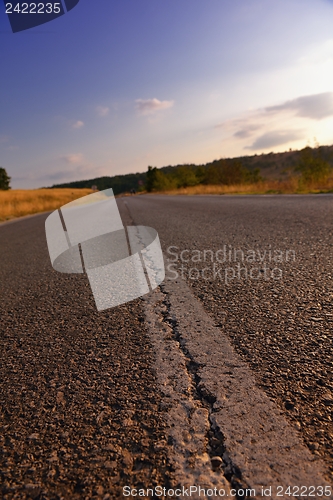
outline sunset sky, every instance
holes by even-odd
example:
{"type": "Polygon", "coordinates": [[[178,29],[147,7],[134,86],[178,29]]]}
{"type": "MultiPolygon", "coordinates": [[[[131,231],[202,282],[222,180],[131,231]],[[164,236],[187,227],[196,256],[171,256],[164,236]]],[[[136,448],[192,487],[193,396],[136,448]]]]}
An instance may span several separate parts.
{"type": "Polygon", "coordinates": [[[321,144],[333,144],[333,0],[80,0],[78,6],[64,16],[40,27],[13,34],[2,2],[0,6],[1,79],[0,84],[0,166],[6,168],[14,188],[31,188],[106,175],[145,171],[148,165],[160,167],[182,163],[205,163],[214,159],[298,149],[314,143],[314,137],[321,144]]]}

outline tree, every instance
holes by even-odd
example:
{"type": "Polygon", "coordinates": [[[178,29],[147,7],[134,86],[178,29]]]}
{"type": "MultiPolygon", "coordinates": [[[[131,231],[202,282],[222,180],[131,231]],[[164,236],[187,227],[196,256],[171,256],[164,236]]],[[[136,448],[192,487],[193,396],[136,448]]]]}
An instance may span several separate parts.
{"type": "Polygon", "coordinates": [[[325,182],[330,175],[332,170],[330,163],[324,159],[322,157],[318,148],[315,150],[308,146],[301,151],[300,161],[296,168],[301,174],[301,181],[308,184],[319,182],[325,182]]]}
{"type": "Polygon", "coordinates": [[[216,160],[209,165],[206,171],[205,184],[214,184],[235,185],[240,184],[246,181],[247,169],[244,168],[242,164],[239,160],[228,161],[223,159],[219,160],[216,160]]]}
{"type": "Polygon", "coordinates": [[[239,160],[235,160],[231,162],[225,162],[222,166],[222,173],[221,171],[222,179],[222,184],[230,185],[234,185],[241,184],[244,180],[246,172],[242,164],[239,160]]]}
{"type": "Polygon", "coordinates": [[[4,168],[0,167],[0,190],[7,190],[11,189],[10,186],[10,181],[11,179],[4,168]]]}
{"type": "Polygon", "coordinates": [[[199,182],[198,178],[197,178],[195,170],[188,165],[180,165],[182,166],[178,166],[172,173],[171,176],[173,179],[174,183],[177,187],[178,188],[185,188],[189,186],[193,186],[198,184],[199,182]]]}
{"type": "Polygon", "coordinates": [[[163,191],[177,187],[173,179],[169,176],[165,174],[160,170],[155,167],[148,166],[148,171],[146,175],[146,188],[148,192],[157,191],[163,191]]]}
{"type": "Polygon", "coordinates": [[[157,169],[156,167],[148,166],[148,171],[146,175],[146,188],[148,192],[152,192],[154,188],[154,186],[156,179],[156,175],[157,169]]]}
{"type": "Polygon", "coordinates": [[[251,171],[247,169],[244,176],[244,182],[252,184],[253,183],[258,183],[261,181],[263,181],[263,177],[260,174],[260,170],[258,167],[251,171]]]}

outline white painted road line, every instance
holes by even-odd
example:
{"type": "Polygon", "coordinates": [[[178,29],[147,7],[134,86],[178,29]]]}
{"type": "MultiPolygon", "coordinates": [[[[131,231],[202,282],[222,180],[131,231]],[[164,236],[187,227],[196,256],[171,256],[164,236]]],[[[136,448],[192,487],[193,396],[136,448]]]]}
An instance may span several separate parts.
{"type": "Polygon", "coordinates": [[[290,486],[317,487],[330,485],[325,479],[325,465],[311,453],[302,441],[300,434],[288,423],[283,414],[261,389],[257,387],[252,372],[234,351],[225,332],[216,327],[184,281],[180,279],[176,281],[167,278],[161,286],[162,292],[151,293],[144,301],[151,338],[156,352],[156,371],[164,395],[171,436],[174,444],[173,461],[181,472],[179,477],[183,482],[220,484],[222,488],[223,476],[212,469],[208,456],[209,449],[205,429],[210,428],[223,434],[223,451],[224,469],[231,486],[254,488],[257,494],[264,488],[272,487],[271,500],[280,498],[278,486],[285,490],[290,486]],[[191,465],[188,457],[196,455],[191,465]],[[199,402],[194,392],[202,398],[199,402]],[[197,425],[192,424],[196,419],[197,425]]]}
{"type": "MultiPolygon", "coordinates": [[[[169,429],[169,459],[175,472],[175,478],[178,485],[186,487],[198,484],[205,488],[223,488],[229,495],[229,485],[221,472],[217,473],[212,470],[211,462],[208,452],[208,440],[207,436],[210,426],[208,409],[204,406],[200,400],[195,398],[194,385],[186,366],[186,357],[175,340],[172,329],[168,323],[162,320],[167,312],[166,307],[163,303],[165,297],[163,293],[157,289],[152,293],[144,297],[144,305],[149,334],[156,356],[156,374],[163,396],[163,401],[166,421],[169,429]]],[[[196,499],[195,494],[191,498],[196,499]]]]}

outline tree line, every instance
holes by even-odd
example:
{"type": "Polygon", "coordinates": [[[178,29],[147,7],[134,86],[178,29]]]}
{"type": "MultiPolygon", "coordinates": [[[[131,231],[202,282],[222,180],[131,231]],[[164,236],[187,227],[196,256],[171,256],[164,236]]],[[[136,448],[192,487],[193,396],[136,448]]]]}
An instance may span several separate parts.
{"type": "Polygon", "coordinates": [[[166,171],[149,166],[146,176],[146,189],[148,192],[161,191],[172,189],[184,188],[201,184],[214,185],[219,184],[230,185],[234,184],[255,183],[262,180],[259,167],[253,170],[246,169],[238,159],[232,162],[222,159],[213,162],[207,165],[182,165],[174,167],[172,170],[166,171]]]}
{"type": "MultiPolygon", "coordinates": [[[[300,188],[315,183],[324,183],[332,176],[333,158],[333,146],[317,146],[313,148],[308,146],[299,151],[261,155],[248,156],[232,159],[220,159],[203,165],[185,164],[160,168],[149,166],[147,172],[102,177],[53,185],[52,188],[91,188],[95,185],[98,190],[112,188],[115,195],[131,192],[131,190],[152,192],[183,188],[200,184],[213,185],[228,185],[251,184],[257,183],[263,180],[261,172],[272,166],[280,164],[287,167],[289,174],[298,176],[300,188]]],[[[4,168],[0,167],[0,190],[10,190],[10,178],[4,168]]]]}

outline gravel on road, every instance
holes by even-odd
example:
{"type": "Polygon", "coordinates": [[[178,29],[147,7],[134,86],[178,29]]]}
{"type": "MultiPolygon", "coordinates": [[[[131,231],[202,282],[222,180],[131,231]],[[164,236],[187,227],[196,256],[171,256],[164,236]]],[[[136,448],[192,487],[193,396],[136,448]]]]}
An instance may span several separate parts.
{"type": "Polygon", "coordinates": [[[333,398],[333,357],[332,353],[333,297],[333,195],[209,196],[159,196],[150,195],[126,198],[135,223],[154,227],[158,231],[165,256],[171,260],[171,269],[184,278],[217,326],[227,333],[235,349],[253,370],[258,384],[281,408],[290,422],[298,429],[311,452],[326,461],[333,480],[333,430],[332,418],[333,398]],[[274,271],[279,279],[273,279],[270,274],[273,268],[281,269],[281,273],[274,271]],[[224,263],[224,246],[226,246],[226,258],[224,263]],[[204,250],[208,251],[204,260],[204,250]]]}
{"type": "Polygon", "coordinates": [[[8,224],[0,228],[0,295],[0,497],[7,499],[85,499],[100,498],[105,500],[122,497],[122,486],[140,487],[168,484],[171,471],[167,460],[165,426],[160,407],[160,394],[152,367],[152,348],[146,336],[143,311],[139,300],[100,313],[96,311],[88,281],[85,276],[60,274],[53,270],[49,261],[44,230],[45,214],[31,219],[8,224]]]}

